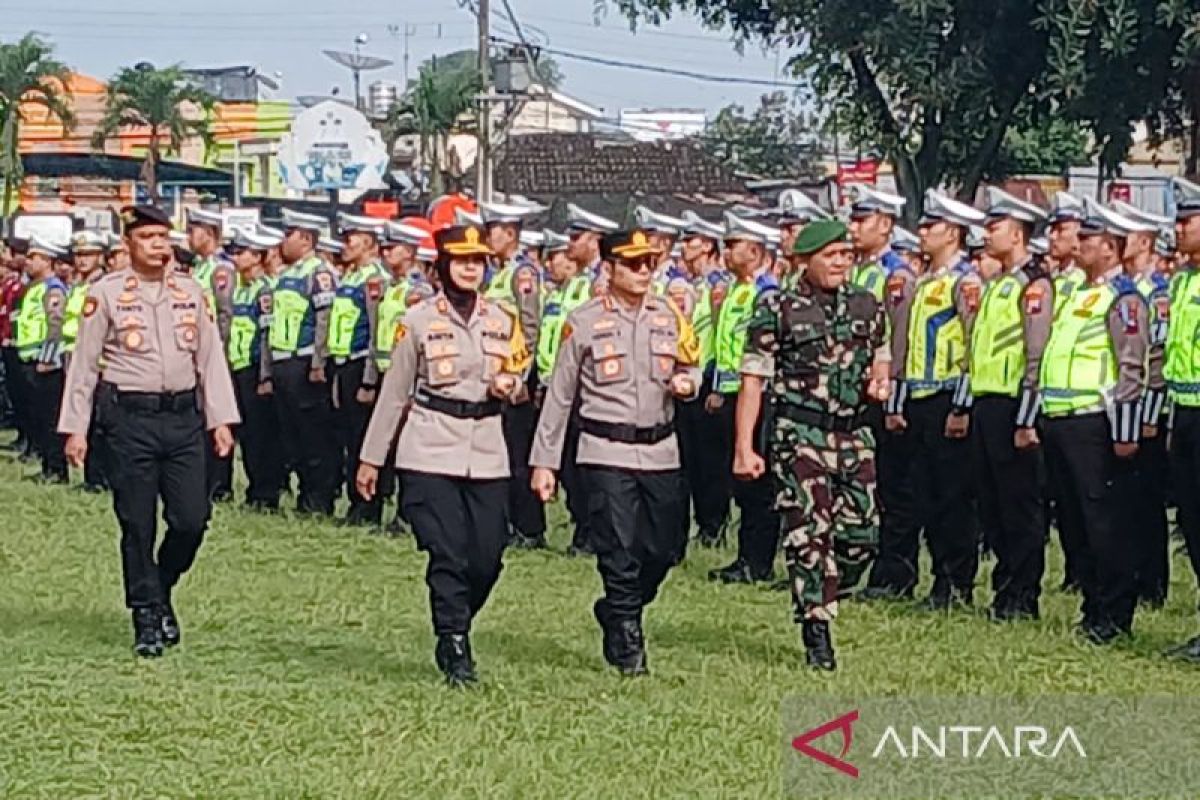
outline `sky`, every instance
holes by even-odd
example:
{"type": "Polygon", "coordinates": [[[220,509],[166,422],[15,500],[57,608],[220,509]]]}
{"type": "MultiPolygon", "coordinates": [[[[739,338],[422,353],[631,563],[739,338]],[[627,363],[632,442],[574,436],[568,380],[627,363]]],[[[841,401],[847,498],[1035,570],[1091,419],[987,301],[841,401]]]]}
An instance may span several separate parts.
{"type": "MultiPolygon", "coordinates": [[[[370,39],[361,52],[394,60],[396,65],[363,76],[363,89],[378,77],[402,82],[406,32],[410,77],[430,55],[475,47],[475,15],[454,0],[324,0],[212,0],[174,5],[143,0],[0,0],[0,37],[8,42],[33,29],[55,42],[57,56],[78,71],[104,79],[121,67],[146,60],[158,66],[179,62],[190,68],[252,64],[265,74],[282,73],[281,96],[328,95],[334,85],[348,98],[352,84],[348,72],[321,54],[322,49],[354,50],[354,37],[365,32],[370,39]]],[[[690,16],[677,17],[662,27],[630,31],[628,23],[612,9],[596,26],[592,0],[509,0],[527,36],[557,50],[670,68],[760,80],[788,79],[778,71],[788,56],[751,47],[741,56],[732,45],[729,32],[706,29],[690,16]]],[[[604,66],[555,56],[566,78],[562,91],[602,109],[606,117],[615,118],[621,108],[695,108],[712,113],[731,102],[751,106],[770,87],[716,83],[604,66]]],[[[493,0],[494,35],[511,35],[501,0],[493,0]]]]}

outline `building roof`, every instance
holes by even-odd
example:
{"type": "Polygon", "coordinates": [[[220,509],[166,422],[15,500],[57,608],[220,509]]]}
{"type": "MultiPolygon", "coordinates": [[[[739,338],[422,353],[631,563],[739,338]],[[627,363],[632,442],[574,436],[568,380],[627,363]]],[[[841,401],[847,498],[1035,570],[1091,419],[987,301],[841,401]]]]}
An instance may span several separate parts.
{"type": "Polygon", "coordinates": [[[746,185],[727,168],[692,142],[636,142],[602,139],[592,134],[546,133],[511,137],[495,170],[495,186],[500,191],[540,198],[577,194],[618,194],[637,193],[649,195],[706,194],[746,194],[746,185]]]}

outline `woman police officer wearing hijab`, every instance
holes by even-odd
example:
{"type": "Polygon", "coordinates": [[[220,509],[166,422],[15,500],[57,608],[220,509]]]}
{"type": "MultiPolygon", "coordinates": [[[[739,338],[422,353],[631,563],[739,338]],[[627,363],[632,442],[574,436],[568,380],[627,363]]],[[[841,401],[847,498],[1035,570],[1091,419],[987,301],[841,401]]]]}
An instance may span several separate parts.
{"type": "Polygon", "coordinates": [[[384,464],[396,431],[403,420],[396,460],[403,484],[404,510],[421,548],[429,553],[426,577],[437,644],[434,656],[448,683],[456,687],[477,681],[469,641],[469,629],[499,576],[507,532],[506,505],[510,473],[500,414],[501,405],[521,384],[531,358],[515,318],[478,292],[490,251],[480,226],[463,224],[435,232],[440,292],[410,309],[397,330],[394,349],[365,438],[356,482],[360,493],[368,499],[376,492],[379,468],[384,464]]]}

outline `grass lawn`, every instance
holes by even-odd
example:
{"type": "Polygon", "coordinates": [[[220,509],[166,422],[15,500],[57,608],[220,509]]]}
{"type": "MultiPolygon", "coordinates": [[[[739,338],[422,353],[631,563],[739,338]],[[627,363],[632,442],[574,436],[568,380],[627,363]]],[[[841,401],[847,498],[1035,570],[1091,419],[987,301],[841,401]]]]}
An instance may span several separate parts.
{"type": "MultiPolygon", "coordinates": [[[[591,561],[566,559],[561,509],[552,553],[509,552],[501,580],[472,637],[483,685],[473,692],[443,689],[433,663],[423,562],[410,537],[393,539],[282,516],[268,517],[220,508],[196,567],[176,593],[185,642],[158,662],[133,659],[128,615],[122,605],[116,526],[107,498],[21,481],[26,468],[0,455],[0,738],[0,797],[238,797],[488,798],[775,797],[780,787],[780,700],[788,695],[1140,693],[1199,694],[1200,669],[1165,661],[1157,653],[1197,632],[1194,578],[1179,557],[1168,608],[1138,615],[1136,640],[1104,651],[1079,643],[1071,635],[1077,599],[1048,591],[1042,623],[995,627],[980,615],[922,616],[902,605],[845,605],[835,633],[843,668],[832,676],[806,671],[786,595],[761,589],[713,586],[704,574],[731,554],[693,549],[647,616],[650,678],[627,681],[604,667],[591,606],[600,584],[591,561]]],[[[1062,577],[1057,556],[1045,585],[1056,587],[1062,577]]]]}

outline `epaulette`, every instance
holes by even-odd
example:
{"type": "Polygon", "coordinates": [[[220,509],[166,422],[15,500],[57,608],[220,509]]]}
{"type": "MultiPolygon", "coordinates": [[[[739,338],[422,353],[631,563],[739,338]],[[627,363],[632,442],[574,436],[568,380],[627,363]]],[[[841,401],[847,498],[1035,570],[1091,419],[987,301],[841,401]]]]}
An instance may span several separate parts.
{"type": "Polygon", "coordinates": [[[1131,294],[1136,294],[1140,295],[1135,281],[1128,275],[1122,273],[1110,279],[1110,285],[1117,293],[1119,297],[1131,294]]]}
{"type": "Polygon", "coordinates": [[[1025,274],[1030,283],[1043,278],[1049,279],[1051,275],[1040,258],[1034,257],[1029,260],[1021,269],[1025,274]]]}

